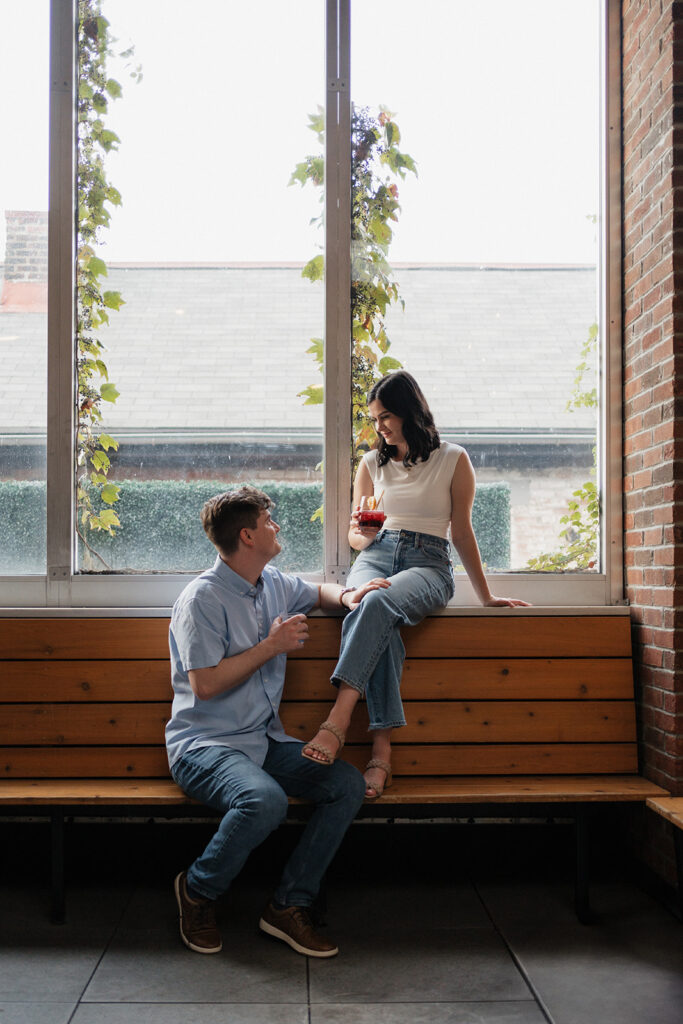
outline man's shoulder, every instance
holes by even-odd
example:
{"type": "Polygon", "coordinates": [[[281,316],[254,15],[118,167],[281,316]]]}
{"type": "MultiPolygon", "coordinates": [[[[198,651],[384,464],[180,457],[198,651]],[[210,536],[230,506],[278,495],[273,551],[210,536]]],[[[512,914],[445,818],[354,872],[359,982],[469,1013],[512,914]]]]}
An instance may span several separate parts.
{"type": "Polygon", "coordinates": [[[212,569],[208,569],[188,583],[176,600],[173,607],[173,613],[177,615],[180,611],[185,611],[197,605],[218,600],[219,589],[218,582],[212,569]]]}

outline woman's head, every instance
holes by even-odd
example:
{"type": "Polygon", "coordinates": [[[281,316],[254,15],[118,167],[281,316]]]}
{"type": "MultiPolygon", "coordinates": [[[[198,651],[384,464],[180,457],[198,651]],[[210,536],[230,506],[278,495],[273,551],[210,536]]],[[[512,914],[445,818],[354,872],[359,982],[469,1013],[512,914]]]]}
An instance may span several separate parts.
{"type": "MultiPolygon", "coordinates": [[[[401,370],[387,375],[375,384],[368,395],[368,407],[374,402],[401,420],[401,431],[408,450],[403,461],[407,465],[426,460],[432,451],[439,447],[440,441],[429,406],[418,384],[408,372],[401,370]]],[[[379,465],[385,464],[397,454],[397,447],[379,433],[379,465]]]]}

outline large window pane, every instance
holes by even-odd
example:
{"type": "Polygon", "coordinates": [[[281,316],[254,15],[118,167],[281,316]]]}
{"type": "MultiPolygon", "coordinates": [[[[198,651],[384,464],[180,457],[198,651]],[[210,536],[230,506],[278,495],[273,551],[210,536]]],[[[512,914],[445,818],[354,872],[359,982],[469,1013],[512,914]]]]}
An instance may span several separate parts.
{"type": "MultiPolygon", "coordinates": [[[[592,496],[598,415],[594,400],[598,298],[599,86],[599,2],[580,0],[570,8],[556,0],[495,0],[483,6],[459,0],[396,1],[388,18],[380,0],[364,0],[354,6],[352,24],[352,86],[355,110],[389,108],[401,133],[400,149],[416,161],[418,173],[397,182],[400,211],[388,252],[405,310],[395,302],[386,314],[392,354],[422,383],[444,439],[465,445],[476,468],[479,490],[475,525],[488,568],[599,569],[597,550],[589,541],[573,559],[569,544],[587,539],[584,525],[562,521],[577,490],[592,496]],[[367,45],[381,23],[382,44],[367,61],[367,45]]],[[[583,513],[583,523],[595,528],[595,503],[583,513]]]]}
{"type": "Polygon", "coordinates": [[[249,483],[265,488],[276,501],[284,548],[277,564],[293,571],[322,571],[322,523],[310,520],[321,503],[322,405],[305,404],[301,391],[320,384],[317,362],[307,350],[323,333],[323,284],[302,277],[302,268],[323,242],[311,220],[320,216],[318,190],[288,184],[296,165],[317,147],[307,123],[324,94],[324,6],[316,0],[300,0],[293,19],[291,6],[272,0],[245,5],[214,0],[198,7],[187,0],[109,0],[102,6],[120,51],[134,44],[135,55],[110,60],[108,73],[122,86],[122,97],[109,100],[106,122],[121,142],[105,159],[109,179],[122,196],[122,205],[113,210],[110,227],[101,231],[97,255],[107,263],[106,290],[120,294],[124,304],[109,313],[109,325],[99,329],[109,380],[120,394],[115,403],[102,402],[103,430],[120,445],[105,452],[111,463],[107,481],[120,488],[119,499],[110,506],[120,521],[114,535],[81,529],[80,565],[83,570],[199,570],[212,559],[212,549],[203,536],[197,513],[204,499],[223,487],[249,483]],[[140,65],[142,81],[129,77],[140,65]]]}
{"type": "Polygon", "coordinates": [[[15,0],[3,4],[0,13],[0,108],[2,112],[3,157],[0,170],[0,574],[45,573],[46,344],[47,330],[47,237],[49,70],[49,8],[47,0],[15,0]]]}

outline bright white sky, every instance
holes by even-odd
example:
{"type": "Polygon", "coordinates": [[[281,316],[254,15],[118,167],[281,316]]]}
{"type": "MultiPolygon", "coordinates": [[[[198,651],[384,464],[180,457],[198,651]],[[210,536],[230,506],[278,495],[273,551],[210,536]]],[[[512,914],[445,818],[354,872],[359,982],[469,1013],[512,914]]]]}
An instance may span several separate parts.
{"type": "MultiPolygon", "coordinates": [[[[485,3],[455,0],[356,0],[353,9],[352,95],[357,105],[386,105],[396,113],[406,151],[418,162],[419,178],[399,185],[403,211],[391,252],[392,261],[595,263],[595,227],[587,218],[598,211],[598,121],[597,86],[599,0],[489,0],[485,3]]],[[[111,105],[111,126],[122,136],[121,150],[110,159],[110,177],[125,199],[106,238],[105,259],[149,261],[304,261],[315,253],[316,238],[308,222],[319,210],[312,190],[286,186],[294,165],[315,149],[315,137],[307,128],[307,114],[323,101],[324,0],[201,0],[106,0],[105,11],[122,43],[132,40],[145,77],[139,86],[117,71],[125,96],[111,105]]],[[[0,168],[0,209],[47,209],[48,0],[0,0],[0,90],[4,145],[0,168]]]]}

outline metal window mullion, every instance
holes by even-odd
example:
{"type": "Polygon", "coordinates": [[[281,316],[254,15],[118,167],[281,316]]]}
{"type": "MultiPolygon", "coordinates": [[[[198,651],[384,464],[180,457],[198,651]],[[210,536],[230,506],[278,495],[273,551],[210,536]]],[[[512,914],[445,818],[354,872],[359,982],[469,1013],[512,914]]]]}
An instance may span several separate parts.
{"type": "Polygon", "coordinates": [[[76,5],[73,0],[50,0],[50,74],[49,167],[47,375],[47,604],[57,604],[69,582],[72,570],[74,466],[73,443],[74,427],[74,217],[75,173],[75,121],[76,5]]]}
{"type": "Polygon", "coordinates": [[[351,478],[351,341],[350,322],[351,254],[350,193],[351,159],[350,40],[350,0],[327,0],[326,43],[325,253],[325,360],[324,377],[325,399],[324,481],[325,493],[325,577],[331,580],[343,580],[349,563],[347,534],[351,478]]]}
{"type": "Polygon", "coordinates": [[[624,601],[623,543],[622,388],[622,228],[621,127],[621,5],[619,0],[605,0],[602,13],[603,20],[602,45],[603,64],[602,83],[604,98],[602,105],[601,158],[602,223],[601,242],[601,359],[599,479],[602,497],[601,520],[601,545],[602,567],[606,575],[605,604],[618,604],[624,601]]]}

